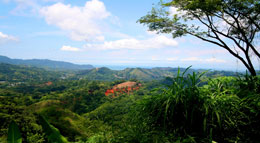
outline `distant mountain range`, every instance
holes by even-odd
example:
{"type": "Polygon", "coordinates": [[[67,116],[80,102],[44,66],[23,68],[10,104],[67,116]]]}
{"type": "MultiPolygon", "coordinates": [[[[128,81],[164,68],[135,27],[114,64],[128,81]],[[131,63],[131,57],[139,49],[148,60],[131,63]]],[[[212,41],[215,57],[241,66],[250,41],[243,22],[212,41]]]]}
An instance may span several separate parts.
{"type": "MultiPolygon", "coordinates": [[[[104,67],[100,67],[102,68],[96,68],[88,70],[84,70],[77,72],[74,78],[83,78],[91,80],[114,81],[112,80],[128,80],[135,79],[144,81],[159,80],[163,79],[167,77],[173,77],[177,75],[179,69],[181,74],[182,73],[187,69],[183,68],[160,67],[154,68],[149,68],[151,69],[145,68],[127,68],[123,70],[112,70],[108,68],[104,67]]],[[[211,76],[209,77],[220,76],[236,76],[237,74],[238,73],[227,71],[209,71],[205,73],[205,76],[211,76]]],[[[207,70],[199,69],[200,70],[194,69],[189,69],[186,73],[186,75],[194,72],[198,73],[199,72],[201,73],[206,71],[207,70]]]]}
{"type": "Polygon", "coordinates": [[[28,60],[16,59],[12,59],[5,56],[0,56],[0,63],[3,63],[17,65],[21,65],[32,66],[46,69],[55,70],[83,70],[92,69],[95,67],[91,65],[79,65],[67,62],[59,61],[55,61],[44,59],[32,59],[28,60]]]}
{"type": "MultiPolygon", "coordinates": [[[[96,68],[91,65],[78,65],[66,62],[59,61],[45,60],[34,59],[30,60],[12,59],[4,56],[0,56],[0,80],[5,81],[22,81],[31,80],[32,78],[41,80],[58,79],[65,76],[70,79],[82,79],[95,80],[106,81],[125,80],[129,80],[133,79],[145,81],[157,80],[161,80],[167,77],[173,77],[177,75],[179,69],[182,74],[186,69],[184,68],[158,67],[154,68],[127,68],[123,70],[112,70],[106,67],[96,68]],[[48,71],[49,68],[52,71],[48,71]],[[60,72],[54,72],[58,70],[60,72]]],[[[236,76],[238,73],[227,71],[208,71],[205,75],[209,77],[222,76],[236,76]]],[[[207,70],[202,69],[189,69],[185,74],[190,74],[194,72],[203,72],[207,70]]]]}

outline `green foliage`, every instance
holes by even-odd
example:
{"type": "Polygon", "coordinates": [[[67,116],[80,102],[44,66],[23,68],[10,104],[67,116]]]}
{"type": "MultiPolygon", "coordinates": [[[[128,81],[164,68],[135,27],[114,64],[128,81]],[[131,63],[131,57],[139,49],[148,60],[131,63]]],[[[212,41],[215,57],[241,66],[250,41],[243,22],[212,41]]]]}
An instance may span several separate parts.
{"type": "Polygon", "coordinates": [[[22,137],[23,142],[34,143],[41,143],[45,141],[41,126],[37,124],[37,117],[30,111],[26,109],[26,107],[21,105],[23,101],[22,98],[14,97],[1,97],[0,95],[0,123],[1,121],[0,128],[0,135],[1,137],[5,137],[8,133],[7,129],[12,120],[16,122],[19,126],[22,137]]]}
{"type": "Polygon", "coordinates": [[[90,142],[94,142],[98,140],[102,142],[125,142],[124,137],[129,135],[130,136],[132,135],[126,129],[129,123],[130,119],[129,113],[132,107],[134,107],[136,103],[136,101],[140,99],[142,97],[134,95],[130,96],[126,96],[124,95],[111,100],[105,103],[92,112],[83,115],[89,122],[88,124],[92,131],[90,138],[87,140],[90,142]]]}
{"type": "Polygon", "coordinates": [[[96,142],[101,143],[107,143],[108,142],[106,138],[103,134],[99,135],[95,135],[88,139],[87,143],[98,143],[96,142]]]}
{"type": "Polygon", "coordinates": [[[66,92],[65,91],[60,99],[63,103],[64,101],[64,107],[69,109],[74,112],[78,114],[81,114],[86,113],[92,111],[105,102],[107,98],[104,95],[105,91],[109,88],[109,85],[102,83],[104,82],[92,81],[87,81],[85,84],[83,80],[82,80],[77,83],[76,83],[77,81],[74,83],[79,85],[77,88],[71,88],[73,87],[68,88],[66,92]],[[84,83],[84,86],[80,84],[84,83]]]}
{"type": "Polygon", "coordinates": [[[60,134],[59,130],[50,124],[49,123],[43,116],[39,115],[39,121],[42,126],[44,131],[47,136],[49,142],[58,143],[66,143],[68,142],[65,137],[64,137],[60,134]]]}
{"type": "MultiPolygon", "coordinates": [[[[138,103],[132,114],[133,119],[131,129],[127,130],[134,135],[125,142],[133,142],[134,140],[140,142],[210,142],[214,141],[221,142],[230,142],[254,140],[257,141],[257,137],[258,131],[254,131],[250,137],[245,134],[244,129],[250,128],[253,122],[255,126],[259,121],[255,118],[259,116],[259,108],[254,106],[257,105],[259,97],[257,99],[257,103],[250,103],[255,105],[253,106],[248,104],[245,100],[240,98],[234,94],[234,90],[235,86],[224,86],[227,82],[222,82],[217,79],[218,83],[211,81],[208,86],[199,87],[199,79],[202,75],[193,73],[185,77],[179,74],[173,79],[173,84],[166,89],[160,94],[155,94],[151,96],[147,96],[138,103]]],[[[257,130],[259,127],[257,124],[257,130]]]]}
{"type": "Polygon", "coordinates": [[[239,91],[238,95],[244,97],[245,97],[250,94],[259,93],[260,93],[260,76],[250,76],[246,74],[244,77],[240,77],[238,78],[236,83],[240,90],[237,91],[239,91]]]}
{"type": "Polygon", "coordinates": [[[22,143],[22,140],[21,133],[20,133],[18,125],[13,121],[12,121],[9,126],[8,131],[8,135],[7,142],[10,143],[22,143]]]}
{"type": "Polygon", "coordinates": [[[61,131],[59,132],[63,135],[70,141],[74,142],[80,139],[85,139],[90,136],[88,131],[89,125],[86,124],[84,118],[73,112],[67,109],[62,109],[58,103],[58,105],[54,103],[53,103],[51,104],[50,104],[46,107],[41,107],[41,105],[38,105],[40,106],[35,108],[44,108],[42,109],[38,109],[38,111],[37,112],[47,117],[51,124],[61,131]]]}
{"type": "MultiPolygon", "coordinates": [[[[69,79],[65,80],[54,81],[52,85],[46,86],[42,84],[29,83],[12,87],[4,87],[0,89],[0,132],[0,142],[5,142],[7,139],[8,126],[13,119],[19,126],[21,133],[22,141],[30,143],[36,143],[51,142],[51,140],[56,140],[56,142],[110,142],[116,143],[129,142],[148,142],[226,142],[256,142],[260,140],[260,106],[259,85],[260,81],[259,77],[243,76],[238,78],[221,76],[219,73],[194,73],[195,70],[164,68],[157,68],[150,70],[129,70],[129,73],[141,71],[147,75],[151,73],[175,73],[163,80],[141,81],[142,87],[137,91],[129,95],[124,95],[114,98],[109,98],[104,95],[105,91],[115,85],[125,81],[123,79],[111,82],[107,81],[73,80],[69,79]],[[48,120],[38,116],[38,114],[45,116],[48,120]]],[[[98,72],[103,74],[107,73],[106,68],[98,72]]],[[[221,73],[228,74],[226,71],[221,73]]]]}

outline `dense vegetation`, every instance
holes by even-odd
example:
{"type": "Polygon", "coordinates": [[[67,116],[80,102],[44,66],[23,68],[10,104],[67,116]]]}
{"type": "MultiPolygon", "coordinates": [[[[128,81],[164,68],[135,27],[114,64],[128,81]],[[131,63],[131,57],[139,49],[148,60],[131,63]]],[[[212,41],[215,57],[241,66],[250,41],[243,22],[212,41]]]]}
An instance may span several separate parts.
{"type": "Polygon", "coordinates": [[[0,63],[0,81],[5,82],[22,82],[43,81],[51,81],[56,80],[62,77],[63,76],[65,76],[66,75],[58,72],[49,72],[43,69],[34,67],[19,66],[2,63],[0,63]]]}
{"type": "MultiPolygon", "coordinates": [[[[126,81],[126,79],[107,81],[72,78],[64,79],[56,78],[47,80],[52,84],[46,84],[46,81],[33,81],[29,80],[19,81],[25,83],[19,84],[1,86],[0,95],[0,142],[6,142],[8,138],[8,129],[15,121],[21,133],[22,141],[30,143],[59,142],[113,142],[117,143],[128,142],[141,142],[145,143],[156,142],[224,142],[258,142],[260,135],[260,78],[248,76],[221,76],[217,74],[191,72],[186,70],[176,70],[173,75],[162,80],[147,81],[138,80],[143,85],[139,90],[113,98],[105,96],[106,90],[118,84],[126,81]]],[[[34,75],[43,79],[57,72],[42,71],[34,75]]],[[[33,70],[27,67],[16,67],[18,73],[30,74],[33,70]]],[[[100,76],[104,75],[110,72],[108,68],[100,71],[100,76]]],[[[7,71],[8,76],[12,78],[15,73],[7,71]]],[[[12,65],[6,66],[5,70],[13,67],[12,65]]]]}

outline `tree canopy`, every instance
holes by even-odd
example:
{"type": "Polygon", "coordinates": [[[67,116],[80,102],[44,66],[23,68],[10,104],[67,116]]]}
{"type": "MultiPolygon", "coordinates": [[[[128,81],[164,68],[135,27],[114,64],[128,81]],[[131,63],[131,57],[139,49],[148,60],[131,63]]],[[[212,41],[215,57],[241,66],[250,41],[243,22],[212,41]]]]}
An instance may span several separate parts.
{"type": "Polygon", "coordinates": [[[229,53],[242,62],[252,75],[255,76],[256,72],[253,60],[255,56],[258,60],[260,57],[260,51],[257,49],[258,45],[260,26],[260,0],[172,0],[164,3],[162,0],[159,8],[153,8],[147,15],[140,18],[138,22],[148,26],[150,31],[156,31],[159,33],[171,33],[174,38],[189,35],[194,36],[204,41],[214,44],[227,50],[229,53]]]}

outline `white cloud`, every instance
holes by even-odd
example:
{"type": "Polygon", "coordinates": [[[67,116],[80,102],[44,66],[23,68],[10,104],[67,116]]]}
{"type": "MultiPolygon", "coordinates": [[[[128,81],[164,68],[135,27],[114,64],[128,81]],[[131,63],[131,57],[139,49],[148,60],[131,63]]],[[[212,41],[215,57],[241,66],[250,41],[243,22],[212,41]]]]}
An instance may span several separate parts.
{"type": "Polygon", "coordinates": [[[151,49],[155,49],[167,47],[176,47],[178,44],[178,42],[171,38],[165,37],[167,36],[156,36],[155,37],[144,40],[139,40],[134,38],[124,39],[113,41],[107,41],[103,43],[99,44],[87,44],[86,43],[85,48],[92,48],[104,50],[115,49],[131,49],[136,50],[151,49]]]}
{"type": "Polygon", "coordinates": [[[221,59],[211,58],[207,59],[203,59],[196,57],[189,57],[191,58],[187,58],[181,59],[181,61],[186,62],[200,62],[215,63],[225,63],[226,61],[221,59]]]}
{"type": "Polygon", "coordinates": [[[176,14],[179,16],[181,16],[185,15],[186,12],[181,10],[177,10],[179,9],[175,7],[170,7],[169,10],[170,15],[172,15],[172,16],[176,14]]]}
{"type": "Polygon", "coordinates": [[[0,43],[4,43],[10,41],[18,41],[18,39],[16,37],[2,33],[1,31],[0,34],[0,43]]]}
{"type": "Polygon", "coordinates": [[[54,25],[65,31],[69,32],[71,40],[82,41],[104,41],[104,37],[102,33],[103,29],[102,29],[105,18],[106,19],[111,15],[106,9],[104,3],[98,0],[90,0],[92,1],[87,1],[84,7],[71,6],[70,4],[66,5],[62,3],[57,3],[53,5],[46,7],[41,8],[40,13],[41,15],[45,17],[46,22],[51,25],[54,25]]]}
{"type": "Polygon", "coordinates": [[[75,47],[68,46],[64,46],[60,49],[63,51],[67,51],[76,52],[80,51],[80,49],[75,47]]]}

